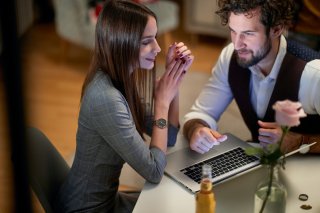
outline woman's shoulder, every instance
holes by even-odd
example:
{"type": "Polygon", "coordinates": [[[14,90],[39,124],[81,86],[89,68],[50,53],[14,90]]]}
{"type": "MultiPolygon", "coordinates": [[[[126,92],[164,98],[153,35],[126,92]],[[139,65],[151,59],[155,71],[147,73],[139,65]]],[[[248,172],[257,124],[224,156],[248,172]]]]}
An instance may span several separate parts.
{"type": "Polygon", "coordinates": [[[88,85],[85,91],[81,101],[80,112],[79,116],[82,122],[85,122],[85,120],[97,119],[102,122],[105,119],[102,117],[107,117],[112,120],[116,120],[118,115],[120,114],[116,112],[129,112],[129,108],[126,100],[120,91],[115,88],[112,83],[110,79],[106,74],[102,73],[97,73],[92,80],[88,85]]]}
{"type": "Polygon", "coordinates": [[[104,87],[108,88],[113,87],[113,85],[111,80],[108,74],[107,74],[102,71],[98,70],[92,79],[88,86],[89,88],[104,87]]]}
{"type": "Polygon", "coordinates": [[[95,75],[92,80],[89,84],[84,94],[83,101],[86,101],[92,104],[97,103],[101,104],[108,103],[112,102],[119,99],[123,99],[123,97],[120,91],[115,88],[109,76],[101,71],[98,71],[95,75]]]}

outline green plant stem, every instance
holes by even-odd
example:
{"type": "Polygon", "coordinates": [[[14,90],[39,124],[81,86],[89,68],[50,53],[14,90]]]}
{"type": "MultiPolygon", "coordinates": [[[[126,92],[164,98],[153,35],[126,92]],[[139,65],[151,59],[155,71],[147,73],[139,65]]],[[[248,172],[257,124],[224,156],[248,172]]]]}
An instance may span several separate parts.
{"type": "Polygon", "coordinates": [[[275,165],[271,164],[273,165],[270,165],[270,169],[269,176],[270,174],[269,180],[267,192],[264,201],[263,199],[263,203],[259,212],[260,213],[262,213],[265,207],[269,196],[271,192],[272,183],[273,181],[273,177],[274,169],[275,165]]]}
{"type": "Polygon", "coordinates": [[[283,126],[281,127],[283,132],[281,136],[281,138],[278,144],[278,146],[272,153],[268,153],[265,157],[264,162],[265,164],[270,166],[268,187],[267,190],[266,195],[264,199],[260,210],[259,213],[263,213],[264,210],[267,203],[267,201],[271,193],[272,183],[273,181],[274,167],[278,165],[277,164],[281,163],[280,164],[284,170],[285,158],[285,153],[281,151],[281,146],[285,137],[285,135],[289,132],[290,128],[291,127],[285,126],[283,126]],[[279,158],[281,156],[282,156],[282,160],[280,163],[279,158]],[[280,152],[280,156],[279,154],[280,152]]]}
{"type": "Polygon", "coordinates": [[[282,152],[281,149],[281,148],[285,135],[289,132],[290,128],[291,127],[285,126],[283,128],[282,126],[283,133],[281,137],[281,139],[279,143],[279,148],[282,153],[282,158],[281,166],[284,170],[285,160],[285,152],[282,152]]]}
{"type": "Polygon", "coordinates": [[[282,128],[283,134],[282,135],[279,143],[279,147],[280,149],[283,142],[285,136],[288,132],[290,128],[291,127],[285,127],[287,126],[283,127],[282,128]]]}

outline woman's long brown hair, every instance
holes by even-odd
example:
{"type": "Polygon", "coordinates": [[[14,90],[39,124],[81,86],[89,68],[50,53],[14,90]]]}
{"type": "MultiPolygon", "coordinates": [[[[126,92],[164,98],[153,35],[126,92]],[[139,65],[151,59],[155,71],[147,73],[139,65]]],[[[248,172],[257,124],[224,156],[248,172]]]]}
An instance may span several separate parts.
{"type": "Polygon", "coordinates": [[[127,101],[131,111],[137,130],[142,137],[145,129],[145,125],[146,103],[153,104],[153,87],[155,79],[155,71],[146,70],[140,69],[139,58],[140,46],[143,33],[150,16],[156,18],[155,14],[145,6],[130,1],[122,0],[107,0],[98,18],[95,36],[95,47],[90,67],[82,88],[81,102],[88,84],[92,81],[95,74],[100,70],[109,76],[115,87],[123,94],[127,101]]]}

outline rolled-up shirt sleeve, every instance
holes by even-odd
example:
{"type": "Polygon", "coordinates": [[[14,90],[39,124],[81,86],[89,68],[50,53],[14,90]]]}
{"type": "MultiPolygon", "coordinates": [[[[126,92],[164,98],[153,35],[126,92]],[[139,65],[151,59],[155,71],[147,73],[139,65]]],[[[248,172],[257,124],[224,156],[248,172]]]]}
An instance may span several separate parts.
{"type": "Polygon", "coordinates": [[[192,106],[190,112],[185,115],[184,118],[183,124],[190,120],[195,119],[200,119],[204,121],[208,124],[211,129],[217,129],[217,123],[220,118],[222,114],[233,99],[233,95],[230,88],[228,80],[229,65],[232,54],[234,49],[232,43],[222,50],[222,52],[215,66],[213,67],[211,76],[192,106]]]}
{"type": "Polygon", "coordinates": [[[319,93],[320,89],[320,60],[316,59],[307,63],[301,77],[300,83],[299,98],[300,101],[305,112],[309,114],[320,114],[320,97],[319,93]]]}

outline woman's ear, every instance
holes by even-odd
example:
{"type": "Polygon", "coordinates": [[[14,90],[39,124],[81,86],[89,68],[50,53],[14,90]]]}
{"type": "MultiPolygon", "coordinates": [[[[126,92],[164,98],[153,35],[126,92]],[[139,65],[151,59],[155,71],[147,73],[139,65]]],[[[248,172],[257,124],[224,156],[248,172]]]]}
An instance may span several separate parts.
{"type": "Polygon", "coordinates": [[[276,26],[271,28],[270,32],[270,36],[273,38],[279,37],[283,32],[284,31],[284,27],[282,25],[278,25],[276,26]]]}

